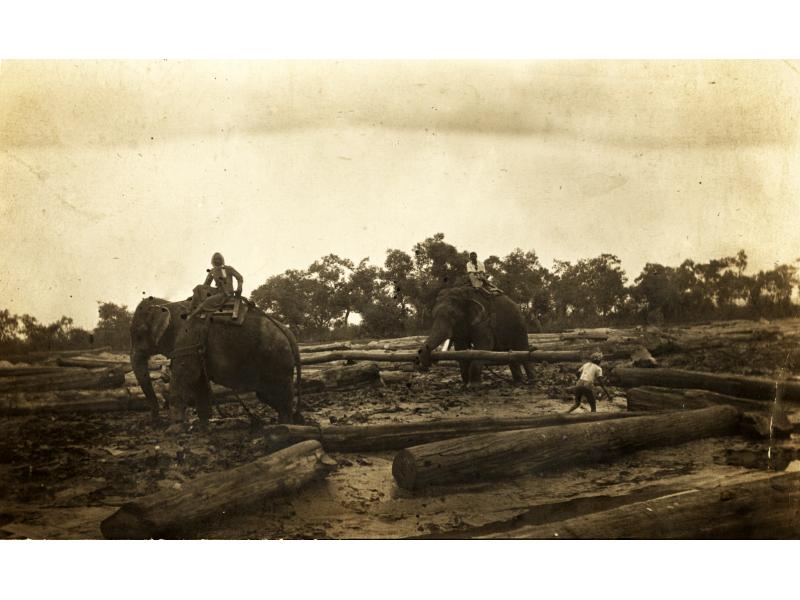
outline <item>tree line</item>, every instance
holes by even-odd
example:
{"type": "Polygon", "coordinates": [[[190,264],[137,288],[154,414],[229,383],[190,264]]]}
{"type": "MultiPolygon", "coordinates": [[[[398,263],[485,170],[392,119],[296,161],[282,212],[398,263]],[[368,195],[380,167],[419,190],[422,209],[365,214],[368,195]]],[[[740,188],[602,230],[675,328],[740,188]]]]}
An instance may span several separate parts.
{"type": "MultiPolygon", "coordinates": [[[[520,305],[531,330],[645,323],[683,322],[716,319],[796,316],[799,307],[792,301],[793,291],[799,283],[795,264],[777,265],[770,270],[747,274],[747,254],[741,249],[736,255],[698,262],[688,259],[676,267],[647,262],[641,273],[630,283],[618,257],[607,253],[574,262],[555,260],[551,268],[543,266],[534,250],[516,249],[502,258],[492,255],[482,259],[494,283],[520,305]]],[[[397,249],[388,249],[382,266],[372,265],[367,257],[357,263],[333,254],[320,258],[304,270],[289,270],[269,278],[251,293],[251,299],[260,307],[278,316],[304,339],[368,337],[390,337],[425,333],[430,326],[435,296],[441,288],[466,282],[464,269],[470,253],[447,242],[440,232],[414,245],[410,253],[397,249]],[[362,319],[356,327],[351,324],[352,313],[358,313],[362,319]]]]}
{"type": "MultiPolygon", "coordinates": [[[[494,283],[520,305],[531,331],[608,325],[655,324],[731,318],[773,318],[800,315],[800,308],[792,299],[799,282],[796,265],[786,263],[748,275],[746,253],[741,249],[736,255],[697,262],[687,259],[676,267],[647,262],[641,273],[630,283],[617,255],[605,254],[575,262],[555,260],[549,269],[542,265],[534,250],[516,249],[502,258],[493,255],[481,258],[494,283]]],[[[331,254],[314,261],[307,269],[292,269],[269,277],[249,295],[254,303],[288,325],[303,341],[365,337],[395,337],[425,333],[431,325],[433,304],[440,288],[466,283],[465,268],[469,252],[448,243],[440,232],[414,245],[411,252],[389,248],[381,266],[371,264],[368,257],[357,262],[331,254]],[[357,325],[353,314],[361,316],[357,325]]],[[[128,349],[131,312],[125,305],[98,301],[98,324],[92,331],[73,326],[73,320],[66,316],[50,324],[39,323],[34,317],[0,310],[0,352],[7,354],[36,350],[55,350],[109,345],[116,349],[128,349]]]]}

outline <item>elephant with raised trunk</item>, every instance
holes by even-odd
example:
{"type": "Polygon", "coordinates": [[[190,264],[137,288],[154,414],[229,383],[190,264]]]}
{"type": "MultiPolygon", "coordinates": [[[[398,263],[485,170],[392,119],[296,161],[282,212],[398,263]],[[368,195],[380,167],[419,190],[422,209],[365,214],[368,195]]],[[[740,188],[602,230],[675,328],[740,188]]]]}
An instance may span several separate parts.
{"type": "MultiPolygon", "coordinates": [[[[418,352],[420,370],[426,371],[431,363],[431,352],[448,339],[452,340],[456,350],[467,350],[472,349],[498,351],[520,350],[525,351],[529,350],[526,324],[519,306],[505,295],[490,297],[486,294],[467,286],[457,286],[439,291],[433,310],[433,323],[430,334],[418,352]]],[[[466,385],[480,383],[483,361],[459,361],[462,380],[466,385]]],[[[510,369],[515,383],[523,383],[522,369],[518,363],[511,363],[510,369]]],[[[529,384],[533,380],[533,373],[530,364],[522,363],[529,384]]]]}
{"type": "Polygon", "coordinates": [[[131,325],[131,361],[135,375],[149,403],[153,417],[158,416],[159,404],[151,382],[147,365],[150,356],[162,354],[172,359],[172,379],[170,383],[170,411],[174,420],[182,420],[185,405],[194,403],[202,424],[207,423],[210,413],[209,381],[240,391],[255,391],[259,399],[276,410],[281,423],[303,422],[298,409],[301,378],[300,354],[296,340],[287,327],[250,304],[241,326],[226,323],[209,315],[204,319],[187,319],[191,304],[190,300],[175,302],[151,297],[142,301],[135,310],[131,325]],[[292,378],[296,368],[296,383],[292,378]]]}

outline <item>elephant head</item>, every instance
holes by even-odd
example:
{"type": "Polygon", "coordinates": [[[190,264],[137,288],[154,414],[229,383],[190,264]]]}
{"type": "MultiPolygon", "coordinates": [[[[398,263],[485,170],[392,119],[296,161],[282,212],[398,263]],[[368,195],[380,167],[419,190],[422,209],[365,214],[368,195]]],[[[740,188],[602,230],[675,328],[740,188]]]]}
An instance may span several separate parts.
{"type": "Polygon", "coordinates": [[[131,336],[131,362],[136,379],[147,399],[154,414],[158,412],[158,402],[150,378],[148,367],[148,359],[155,354],[170,354],[173,349],[176,335],[181,319],[186,313],[188,302],[170,302],[160,299],[151,297],[142,301],[137,307],[132,318],[130,330],[131,336]]]}
{"type": "Polygon", "coordinates": [[[418,363],[420,370],[427,371],[431,364],[431,352],[448,339],[459,337],[469,338],[471,332],[485,324],[488,318],[488,310],[485,304],[486,300],[481,299],[472,288],[464,286],[444,289],[437,296],[433,311],[433,322],[430,334],[418,352],[418,363]]]}

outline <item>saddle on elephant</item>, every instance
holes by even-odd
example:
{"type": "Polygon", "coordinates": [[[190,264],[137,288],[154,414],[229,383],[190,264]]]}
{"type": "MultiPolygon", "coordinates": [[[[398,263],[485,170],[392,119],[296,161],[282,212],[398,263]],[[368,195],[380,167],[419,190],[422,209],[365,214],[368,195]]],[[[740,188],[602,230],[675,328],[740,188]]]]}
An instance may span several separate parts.
{"type": "Polygon", "coordinates": [[[207,319],[225,324],[241,326],[249,310],[250,304],[247,300],[239,296],[218,292],[209,286],[202,284],[194,287],[190,308],[190,317],[203,320],[207,319]]]}

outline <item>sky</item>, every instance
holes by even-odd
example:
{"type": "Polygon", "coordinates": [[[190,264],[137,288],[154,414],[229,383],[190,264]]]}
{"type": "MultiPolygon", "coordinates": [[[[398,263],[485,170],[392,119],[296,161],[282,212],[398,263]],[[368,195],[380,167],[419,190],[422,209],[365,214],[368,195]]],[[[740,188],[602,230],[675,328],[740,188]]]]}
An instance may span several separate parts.
{"type": "Polygon", "coordinates": [[[413,244],[441,231],[457,248],[502,256],[517,248],[535,250],[544,265],[609,253],[619,256],[631,281],[648,261],[675,265],[687,258],[703,260],[747,250],[752,271],[800,258],[800,135],[800,62],[784,61],[168,61],[1,61],[0,70],[0,307],[49,322],[65,314],[87,329],[96,324],[98,300],[134,305],[144,296],[184,299],[204,279],[212,252],[219,251],[244,275],[246,294],[274,274],[307,266],[326,253],[381,264],[389,247],[411,251],[413,244]]]}

